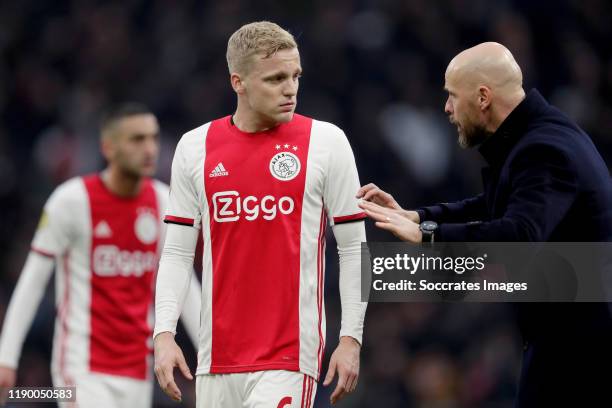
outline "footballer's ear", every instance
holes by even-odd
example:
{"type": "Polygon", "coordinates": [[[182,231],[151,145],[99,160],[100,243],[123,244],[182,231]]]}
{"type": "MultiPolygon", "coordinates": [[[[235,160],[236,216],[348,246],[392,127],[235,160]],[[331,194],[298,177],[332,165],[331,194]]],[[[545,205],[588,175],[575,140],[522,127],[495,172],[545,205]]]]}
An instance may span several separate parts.
{"type": "Polygon", "coordinates": [[[100,149],[103,156],[107,161],[111,160],[115,153],[115,147],[116,141],[114,135],[108,134],[103,134],[100,140],[100,149]]]}
{"type": "Polygon", "coordinates": [[[230,79],[232,87],[237,94],[243,94],[245,90],[245,86],[243,78],[237,73],[233,73],[230,75],[230,79]]]}

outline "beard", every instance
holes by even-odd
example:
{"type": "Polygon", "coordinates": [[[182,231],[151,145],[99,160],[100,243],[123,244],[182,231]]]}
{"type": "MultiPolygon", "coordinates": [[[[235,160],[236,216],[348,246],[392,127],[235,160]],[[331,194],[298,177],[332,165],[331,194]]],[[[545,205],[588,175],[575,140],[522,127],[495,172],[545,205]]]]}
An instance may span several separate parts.
{"type": "Polygon", "coordinates": [[[115,158],[115,162],[121,173],[124,177],[132,179],[139,179],[145,177],[150,177],[154,175],[155,171],[155,165],[151,166],[146,166],[139,162],[139,161],[129,157],[130,156],[126,154],[121,153],[115,158]]]}
{"type": "Polygon", "coordinates": [[[491,134],[482,126],[470,124],[467,124],[458,129],[458,143],[460,147],[464,149],[471,148],[478,146],[484,142],[491,134]]]}

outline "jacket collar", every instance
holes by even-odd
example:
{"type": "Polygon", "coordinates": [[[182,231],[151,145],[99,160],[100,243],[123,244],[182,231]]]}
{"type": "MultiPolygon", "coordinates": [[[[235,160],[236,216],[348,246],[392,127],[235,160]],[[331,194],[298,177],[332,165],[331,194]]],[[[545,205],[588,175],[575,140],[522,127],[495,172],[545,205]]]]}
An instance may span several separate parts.
{"type": "Polygon", "coordinates": [[[542,112],[549,104],[536,89],[532,89],[502,123],[493,135],[492,135],[479,147],[479,151],[490,166],[495,167],[501,167],[514,146],[524,134],[533,118],[542,112]]]}

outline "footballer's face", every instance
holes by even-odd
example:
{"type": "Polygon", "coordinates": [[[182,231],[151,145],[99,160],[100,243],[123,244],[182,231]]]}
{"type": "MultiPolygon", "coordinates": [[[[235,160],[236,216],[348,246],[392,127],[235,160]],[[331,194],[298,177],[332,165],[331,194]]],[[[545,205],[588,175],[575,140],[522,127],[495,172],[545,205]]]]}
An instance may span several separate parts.
{"type": "Polygon", "coordinates": [[[457,73],[448,67],[445,77],[445,85],[444,89],[449,94],[445,106],[445,113],[449,116],[449,121],[457,127],[459,145],[464,148],[474,147],[482,143],[487,138],[488,133],[485,129],[484,120],[480,111],[478,103],[478,95],[476,87],[472,87],[458,77],[457,73]]]}
{"type": "Polygon", "coordinates": [[[299,52],[297,48],[280,50],[266,58],[258,55],[254,56],[247,73],[242,81],[243,102],[247,111],[254,121],[265,127],[271,127],[288,122],[292,119],[296,106],[299,81],[302,71],[299,52]]]}
{"type": "Polygon", "coordinates": [[[154,175],[156,168],[159,151],[159,125],[156,117],[152,114],[138,114],[119,119],[112,130],[112,132],[105,142],[104,152],[109,164],[116,166],[124,173],[136,177],[149,177],[154,175]]]}

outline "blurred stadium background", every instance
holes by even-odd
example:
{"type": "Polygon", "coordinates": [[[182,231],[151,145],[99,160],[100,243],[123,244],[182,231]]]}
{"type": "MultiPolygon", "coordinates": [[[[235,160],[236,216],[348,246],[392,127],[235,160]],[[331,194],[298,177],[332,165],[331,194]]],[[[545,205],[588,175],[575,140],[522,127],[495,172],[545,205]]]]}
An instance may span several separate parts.
{"type": "MultiPolygon", "coordinates": [[[[236,101],[228,82],[225,54],[227,37],[243,23],[267,18],[287,28],[298,38],[304,70],[297,112],[337,123],[346,131],[355,153],[362,182],[376,182],[407,207],[462,198],[480,191],[480,159],[477,152],[458,149],[455,131],[444,115],[443,75],[448,62],[458,51],[483,41],[500,41],[512,51],[523,70],[526,90],[535,86],[553,103],[565,111],[589,133],[610,165],[612,158],[612,3],[604,0],[514,1],[465,0],[257,1],[75,1],[9,0],[0,2],[0,256],[0,320],[25,259],[42,206],[53,188],[71,176],[98,170],[104,165],[98,150],[98,113],[110,104],[127,100],[144,101],[159,115],[164,135],[158,176],[167,183],[174,146],[181,134],[207,121],[231,113],[236,101]]],[[[520,363],[520,342],[506,304],[371,304],[367,315],[360,385],[339,407],[417,407],[422,408],[511,407],[520,363]]],[[[45,299],[25,345],[19,373],[20,385],[50,385],[49,362],[54,310],[51,290],[45,299]]],[[[339,305],[335,245],[328,245],[327,299],[328,327],[327,360],[336,343],[339,326],[339,305]]],[[[329,389],[319,387],[316,407],[328,406],[329,389]]],[[[176,406],[156,388],[155,406],[176,406]]],[[[369,240],[392,239],[368,225],[369,240]]],[[[184,383],[185,406],[193,405],[193,388],[184,383]]],[[[180,338],[194,367],[195,356],[184,336],[180,338]]]]}

